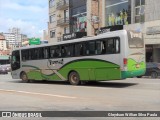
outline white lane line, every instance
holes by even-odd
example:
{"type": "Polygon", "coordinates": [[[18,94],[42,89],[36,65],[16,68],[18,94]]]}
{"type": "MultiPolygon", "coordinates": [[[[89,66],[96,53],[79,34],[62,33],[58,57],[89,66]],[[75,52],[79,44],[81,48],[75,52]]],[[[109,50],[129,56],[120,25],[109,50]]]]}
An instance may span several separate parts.
{"type": "Polygon", "coordinates": [[[44,96],[55,97],[63,98],[76,99],[77,97],[66,96],[60,95],[49,94],[41,93],[30,92],[24,91],[8,90],[4,89],[0,89],[0,91],[6,92],[10,92],[21,93],[25,94],[38,95],[44,96]]]}

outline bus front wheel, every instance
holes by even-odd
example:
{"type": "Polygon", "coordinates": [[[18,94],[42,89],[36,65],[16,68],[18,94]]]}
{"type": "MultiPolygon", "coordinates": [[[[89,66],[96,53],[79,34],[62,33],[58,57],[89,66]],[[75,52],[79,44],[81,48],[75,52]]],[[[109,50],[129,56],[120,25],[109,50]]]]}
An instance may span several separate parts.
{"type": "Polygon", "coordinates": [[[20,78],[21,76],[22,82],[27,83],[29,82],[27,75],[25,72],[22,72],[20,78]]]}
{"type": "Polygon", "coordinates": [[[69,75],[69,81],[71,85],[79,85],[81,83],[80,80],[79,74],[76,72],[71,72],[69,75]]]}

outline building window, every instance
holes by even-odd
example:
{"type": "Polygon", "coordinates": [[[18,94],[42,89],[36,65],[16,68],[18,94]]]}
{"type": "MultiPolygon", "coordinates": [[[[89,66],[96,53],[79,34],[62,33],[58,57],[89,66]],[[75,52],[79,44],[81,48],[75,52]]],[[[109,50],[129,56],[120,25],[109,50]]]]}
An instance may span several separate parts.
{"type": "Polygon", "coordinates": [[[145,21],[145,17],[144,13],[145,9],[145,0],[135,0],[135,23],[144,22],[145,21]]]}
{"type": "Polygon", "coordinates": [[[87,20],[86,13],[79,15],[75,15],[72,17],[72,21],[73,27],[72,25],[73,29],[73,32],[86,32],[87,30],[87,20]]]}
{"type": "Polygon", "coordinates": [[[49,6],[50,8],[54,6],[55,6],[55,0],[49,0],[49,6]]]}
{"type": "Polygon", "coordinates": [[[70,28],[69,27],[65,27],[64,30],[65,35],[66,34],[70,33],[70,28]]]}
{"type": "Polygon", "coordinates": [[[65,18],[69,18],[69,10],[67,9],[65,10],[64,11],[64,16],[65,18]]]}
{"type": "Polygon", "coordinates": [[[86,32],[87,30],[87,16],[86,18],[87,15],[86,10],[87,12],[86,7],[86,5],[85,5],[75,8],[72,9],[72,16],[71,20],[72,28],[72,32],[86,32]]]}
{"type": "Polygon", "coordinates": [[[55,30],[51,30],[53,31],[50,31],[50,37],[53,38],[55,37],[55,30]]]}
{"type": "Polygon", "coordinates": [[[127,25],[131,23],[131,0],[122,0],[124,1],[120,0],[122,1],[118,0],[106,0],[106,26],[122,25],[127,25]]]}
{"type": "Polygon", "coordinates": [[[52,23],[56,21],[56,19],[55,14],[54,14],[50,16],[50,23],[52,23]]]}

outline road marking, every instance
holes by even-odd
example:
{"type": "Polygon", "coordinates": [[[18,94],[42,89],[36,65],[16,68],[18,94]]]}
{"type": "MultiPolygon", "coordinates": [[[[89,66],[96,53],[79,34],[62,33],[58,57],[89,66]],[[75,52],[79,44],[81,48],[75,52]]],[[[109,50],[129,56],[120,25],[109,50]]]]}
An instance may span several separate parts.
{"type": "Polygon", "coordinates": [[[24,91],[8,90],[4,89],[0,89],[0,91],[9,92],[21,93],[35,95],[39,95],[53,97],[66,98],[72,99],[76,99],[77,97],[66,96],[60,95],[49,94],[41,93],[30,92],[24,91]]]}

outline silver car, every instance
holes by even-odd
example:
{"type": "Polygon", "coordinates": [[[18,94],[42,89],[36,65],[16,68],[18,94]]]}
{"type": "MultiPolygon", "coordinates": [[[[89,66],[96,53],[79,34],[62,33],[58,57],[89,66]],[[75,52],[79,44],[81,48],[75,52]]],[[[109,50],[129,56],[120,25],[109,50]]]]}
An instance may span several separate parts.
{"type": "Polygon", "coordinates": [[[7,67],[5,66],[0,66],[0,74],[8,74],[7,67]]]}

